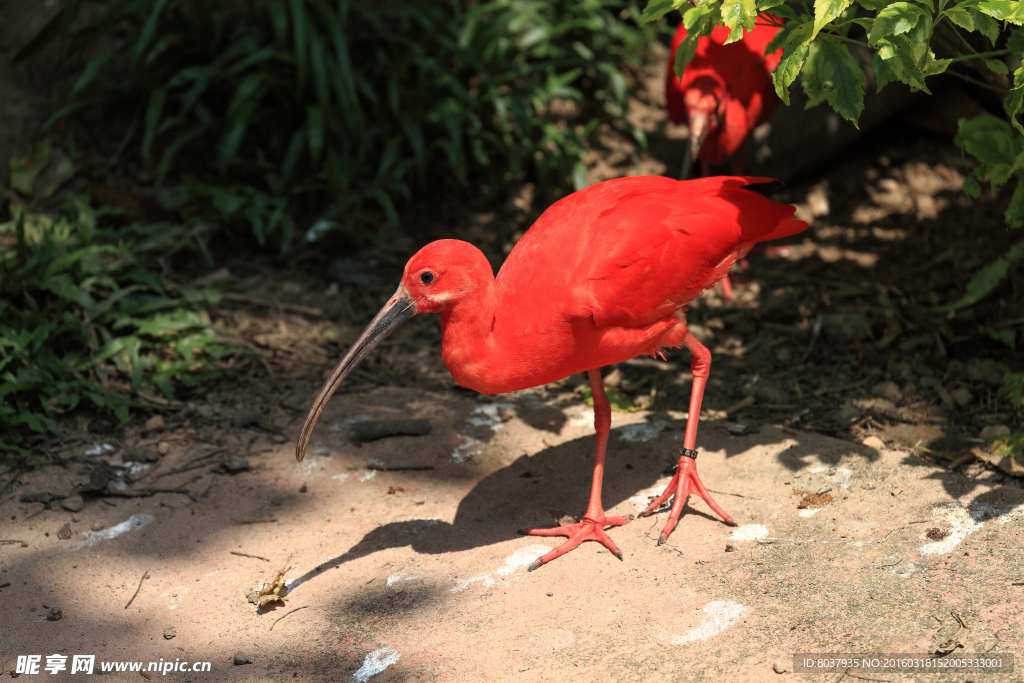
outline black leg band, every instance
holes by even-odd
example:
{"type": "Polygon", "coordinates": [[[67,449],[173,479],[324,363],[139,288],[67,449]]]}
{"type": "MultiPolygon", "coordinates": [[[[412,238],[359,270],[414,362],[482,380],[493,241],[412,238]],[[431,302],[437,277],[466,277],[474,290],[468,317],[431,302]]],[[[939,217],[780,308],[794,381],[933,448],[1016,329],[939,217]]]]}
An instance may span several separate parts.
{"type": "Polygon", "coordinates": [[[687,457],[696,460],[698,453],[697,451],[685,448],[680,448],[680,457],[687,457]]]}

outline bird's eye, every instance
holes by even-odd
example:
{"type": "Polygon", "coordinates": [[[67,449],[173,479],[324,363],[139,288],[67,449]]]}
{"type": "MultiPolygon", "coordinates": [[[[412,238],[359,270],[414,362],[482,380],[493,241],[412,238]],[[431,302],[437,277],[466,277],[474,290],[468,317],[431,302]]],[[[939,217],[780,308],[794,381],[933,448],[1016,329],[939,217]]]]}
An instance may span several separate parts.
{"type": "Polygon", "coordinates": [[[433,273],[429,272],[422,273],[420,278],[422,283],[426,284],[430,284],[434,279],[433,273]]]}

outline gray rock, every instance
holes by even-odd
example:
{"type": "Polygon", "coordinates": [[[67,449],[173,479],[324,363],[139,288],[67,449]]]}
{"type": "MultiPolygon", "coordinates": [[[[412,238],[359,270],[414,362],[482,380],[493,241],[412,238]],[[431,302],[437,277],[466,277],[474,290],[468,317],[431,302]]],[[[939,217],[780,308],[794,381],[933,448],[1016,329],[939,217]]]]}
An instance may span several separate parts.
{"type": "Polygon", "coordinates": [[[973,394],[968,389],[960,387],[962,388],[956,388],[949,392],[955,403],[960,406],[966,406],[972,403],[974,399],[973,394]]]}
{"type": "Polygon", "coordinates": [[[73,495],[62,500],[61,505],[64,509],[73,512],[79,512],[84,509],[84,499],[79,495],[73,495]]]}
{"type": "Polygon", "coordinates": [[[903,394],[897,384],[891,381],[886,381],[876,384],[872,389],[872,394],[886,399],[890,401],[894,404],[898,404],[903,399],[903,394]]]}
{"type": "Polygon", "coordinates": [[[990,425],[983,428],[977,437],[986,440],[998,436],[1009,434],[1013,431],[1010,428],[1004,425],[990,425]]]}
{"type": "Polygon", "coordinates": [[[1003,376],[1008,370],[1005,365],[990,359],[973,358],[967,363],[966,372],[971,380],[992,385],[1001,385],[1003,376]]]}
{"type": "Polygon", "coordinates": [[[252,468],[244,457],[234,454],[228,454],[221,458],[217,469],[222,472],[234,474],[240,472],[247,471],[252,468]]]}
{"type": "Polygon", "coordinates": [[[830,338],[867,340],[872,336],[870,319],[863,313],[859,312],[846,312],[842,313],[827,314],[822,318],[823,330],[830,338]]]}
{"type": "Polygon", "coordinates": [[[234,656],[233,660],[233,664],[237,666],[247,664],[251,664],[252,660],[250,656],[242,651],[238,651],[234,656]]]}

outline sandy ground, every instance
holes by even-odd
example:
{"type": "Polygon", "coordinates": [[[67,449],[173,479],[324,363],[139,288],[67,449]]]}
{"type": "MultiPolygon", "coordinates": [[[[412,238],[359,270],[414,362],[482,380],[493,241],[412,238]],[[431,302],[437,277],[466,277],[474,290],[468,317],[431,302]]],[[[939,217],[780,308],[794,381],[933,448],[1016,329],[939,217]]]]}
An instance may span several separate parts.
{"type": "MultiPolygon", "coordinates": [[[[952,640],[958,654],[1024,652],[1023,492],[1017,484],[976,464],[952,473],[905,451],[877,450],[811,433],[765,426],[757,433],[736,436],[735,423],[708,420],[699,434],[699,472],[720,503],[742,526],[731,530],[694,497],[667,545],[655,546],[666,513],[611,530],[624,562],[592,542],[531,573],[525,568],[558,541],[515,535],[520,526],[546,526],[585,509],[593,445],[592,412],[568,390],[536,390],[487,401],[465,392],[382,387],[334,397],[303,464],[295,463],[291,444],[255,439],[247,454],[250,470],[231,475],[194,470],[158,479],[165,488],[187,483],[192,492],[131,499],[88,499],[80,513],[11,500],[0,505],[0,539],[25,542],[0,545],[0,657],[7,672],[15,668],[17,655],[43,655],[95,654],[98,663],[117,660],[211,662],[211,672],[167,672],[167,680],[200,681],[695,680],[838,679],[840,674],[775,673],[793,667],[794,653],[927,653],[952,640]],[[430,435],[393,437],[356,446],[347,436],[353,420],[409,418],[429,419],[430,435]],[[245,598],[284,566],[290,588],[286,605],[257,611],[245,598]],[[46,620],[53,607],[61,607],[62,619],[46,620]],[[239,650],[253,663],[232,664],[239,650]],[[71,538],[57,537],[66,524],[71,538]]],[[[682,436],[682,415],[672,410],[614,415],[604,500],[610,514],[636,514],[662,489],[682,436]]],[[[1022,680],[1018,674],[860,674],[868,680],[1022,680]]],[[[188,461],[187,440],[175,442],[143,483],[188,461]]],[[[51,490],[62,474],[51,467],[24,476],[25,490],[51,490]]],[[[112,673],[113,679],[140,680],[140,673],[112,673]]],[[[113,463],[124,461],[116,447],[108,453],[113,463]]],[[[104,448],[102,438],[81,449],[104,448]]]]}

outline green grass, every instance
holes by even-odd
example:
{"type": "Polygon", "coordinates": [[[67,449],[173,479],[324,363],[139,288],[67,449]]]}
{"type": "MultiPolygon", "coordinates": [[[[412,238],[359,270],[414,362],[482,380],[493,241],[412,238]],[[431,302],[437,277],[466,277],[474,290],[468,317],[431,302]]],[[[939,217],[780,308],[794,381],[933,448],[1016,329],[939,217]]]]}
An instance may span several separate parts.
{"type": "Polygon", "coordinates": [[[655,29],[638,27],[636,0],[377,0],[373,2],[310,0],[239,0],[213,3],[196,0],[97,0],[91,20],[79,15],[85,0],[69,0],[63,11],[18,53],[20,60],[55,42],[70,61],[81,64],[71,103],[54,118],[69,116],[91,135],[105,125],[115,130],[122,150],[131,150],[154,169],[159,183],[181,184],[223,223],[249,226],[257,241],[287,250],[313,224],[329,229],[352,225],[360,216],[381,215],[394,224],[407,200],[428,196],[439,186],[498,187],[513,181],[532,180],[555,196],[585,182],[581,157],[597,126],[605,121],[641,137],[626,119],[630,82],[625,71],[642,63],[655,29]]]}
{"type": "Polygon", "coordinates": [[[117,227],[108,215],[96,212],[81,198],[71,197],[54,217],[14,207],[14,219],[0,225],[0,386],[0,450],[26,454],[30,433],[58,433],[57,417],[84,403],[125,423],[129,416],[130,392],[155,387],[169,398],[178,384],[188,385],[222,373],[216,362],[237,351],[237,346],[217,335],[203,311],[217,300],[217,291],[173,286],[162,278],[152,259],[154,253],[166,252],[175,232],[168,225],[117,227]]]}

